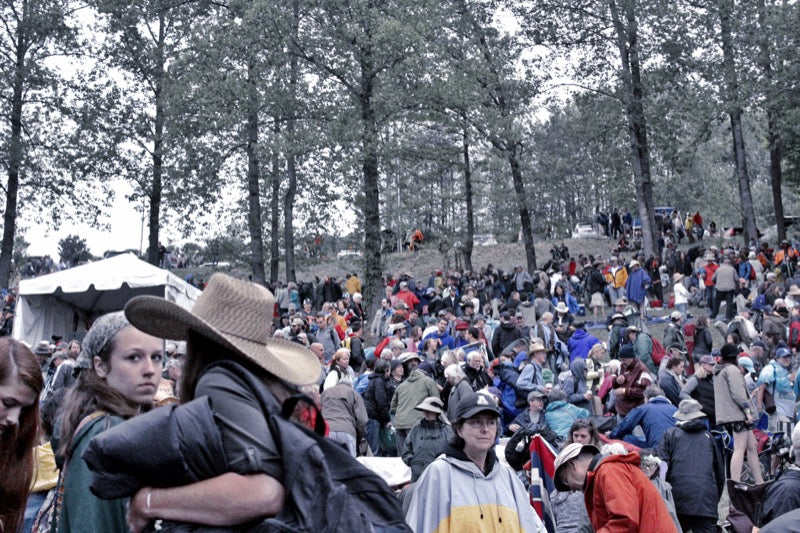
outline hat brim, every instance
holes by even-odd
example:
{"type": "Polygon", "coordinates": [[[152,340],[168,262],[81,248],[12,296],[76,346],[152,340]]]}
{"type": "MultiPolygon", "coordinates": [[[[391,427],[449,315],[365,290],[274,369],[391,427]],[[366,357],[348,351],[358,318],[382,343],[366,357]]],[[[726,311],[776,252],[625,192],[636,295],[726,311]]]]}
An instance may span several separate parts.
{"type": "Polygon", "coordinates": [[[681,421],[686,421],[706,417],[705,413],[701,411],[696,411],[691,413],[685,414],[679,413],[677,410],[673,416],[673,417],[681,421]]]}
{"type": "Polygon", "coordinates": [[[468,409],[463,413],[459,413],[458,419],[463,421],[477,415],[481,413],[488,412],[500,417],[500,412],[496,407],[481,405],[477,405],[468,409]]]}
{"type": "Polygon", "coordinates": [[[320,370],[319,362],[314,353],[295,343],[281,339],[270,339],[264,344],[220,331],[206,321],[174,303],[156,296],[138,296],[130,300],[125,306],[125,314],[128,321],[138,329],[155,337],[186,341],[190,330],[244,357],[275,376],[295,385],[306,385],[315,383],[319,380],[320,370]]]}
{"type": "Polygon", "coordinates": [[[588,450],[595,454],[601,453],[600,449],[596,446],[592,444],[584,444],[578,451],[576,454],[557,466],[554,472],[553,479],[555,487],[560,492],[569,492],[571,489],[563,481],[560,474],[563,473],[564,469],[569,463],[580,455],[584,450],[588,450]]]}
{"type": "Polygon", "coordinates": [[[415,410],[437,414],[441,414],[443,413],[442,409],[429,405],[419,405],[415,407],[415,410]]]}

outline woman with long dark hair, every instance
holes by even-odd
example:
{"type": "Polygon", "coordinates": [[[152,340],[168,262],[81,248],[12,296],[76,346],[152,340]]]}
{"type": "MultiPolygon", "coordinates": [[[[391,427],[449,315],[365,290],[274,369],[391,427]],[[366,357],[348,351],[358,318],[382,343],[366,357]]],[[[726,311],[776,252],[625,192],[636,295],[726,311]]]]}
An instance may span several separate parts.
{"type": "Polygon", "coordinates": [[[127,499],[101,500],[89,491],[92,475],[82,455],[92,438],[151,407],[161,378],[163,353],[163,341],[134,328],[120,311],[101,316],[94,323],[85,337],[77,364],[79,371],[77,382],[64,399],[58,442],[57,457],[65,463],[62,469],[63,500],[57,512],[58,533],[92,531],[127,532],[126,517],[127,499]]]}
{"type": "Polygon", "coordinates": [[[38,397],[44,385],[40,368],[33,353],[23,344],[11,338],[0,338],[0,532],[16,533],[22,522],[26,503],[33,475],[34,458],[33,454],[39,427],[39,414],[38,397]]]}

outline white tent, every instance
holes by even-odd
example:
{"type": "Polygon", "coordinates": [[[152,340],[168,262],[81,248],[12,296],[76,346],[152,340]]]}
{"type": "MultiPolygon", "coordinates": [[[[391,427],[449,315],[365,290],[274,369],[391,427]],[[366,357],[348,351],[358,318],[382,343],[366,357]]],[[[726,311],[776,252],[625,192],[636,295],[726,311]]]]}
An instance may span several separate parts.
{"type": "Polygon", "coordinates": [[[129,299],[139,295],[151,295],[160,296],[190,310],[201,291],[170,272],[156,267],[139,259],[132,254],[124,254],[36,278],[20,281],[12,336],[33,345],[40,340],[49,340],[55,334],[67,340],[77,337],[81,339],[92,319],[105,313],[122,310],[129,299]]]}

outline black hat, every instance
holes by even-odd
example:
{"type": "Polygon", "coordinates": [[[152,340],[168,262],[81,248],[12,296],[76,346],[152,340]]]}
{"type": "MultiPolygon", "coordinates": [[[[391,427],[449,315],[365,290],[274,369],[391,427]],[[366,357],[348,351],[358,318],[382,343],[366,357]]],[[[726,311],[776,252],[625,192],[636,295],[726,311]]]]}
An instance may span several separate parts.
{"type": "Polygon", "coordinates": [[[634,350],[632,345],[626,344],[621,347],[619,351],[619,359],[630,358],[634,358],[635,356],[634,350]]]}
{"type": "Polygon", "coordinates": [[[456,414],[456,420],[465,420],[483,412],[490,412],[496,416],[500,416],[494,398],[488,394],[478,392],[465,395],[458,403],[456,414]]]}
{"type": "Polygon", "coordinates": [[[737,358],[740,351],[738,347],[731,343],[727,343],[721,347],[720,352],[720,357],[724,360],[732,361],[736,361],[737,358]]]}

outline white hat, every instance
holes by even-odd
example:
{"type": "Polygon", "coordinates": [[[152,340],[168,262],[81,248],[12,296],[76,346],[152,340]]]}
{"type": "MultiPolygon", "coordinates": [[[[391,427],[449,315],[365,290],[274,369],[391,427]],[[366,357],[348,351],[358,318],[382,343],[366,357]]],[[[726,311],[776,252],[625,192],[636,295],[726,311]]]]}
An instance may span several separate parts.
{"type": "Polygon", "coordinates": [[[640,264],[637,260],[633,259],[635,260],[631,260],[630,264],[629,262],[629,267],[640,266],[640,264]]]}
{"type": "Polygon", "coordinates": [[[559,473],[563,472],[562,468],[568,464],[573,459],[577,457],[584,451],[589,451],[595,454],[599,454],[600,450],[595,446],[591,444],[571,443],[562,449],[556,458],[554,464],[554,479],[555,487],[561,492],[567,492],[571,489],[560,479],[559,473]]]}
{"type": "Polygon", "coordinates": [[[556,306],[555,310],[560,313],[567,313],[570,311],[569,310],[566,305],[563,301],[560,301],[556,306]]]}
{"type": "Polygon", "coordinates": [[[390,334],[394,334],[397,330],[402,329],[406,329],[407,327],[405,323],[403,322],[397,322],[399,323],[390,324],[387,329],[390,334]]]}

